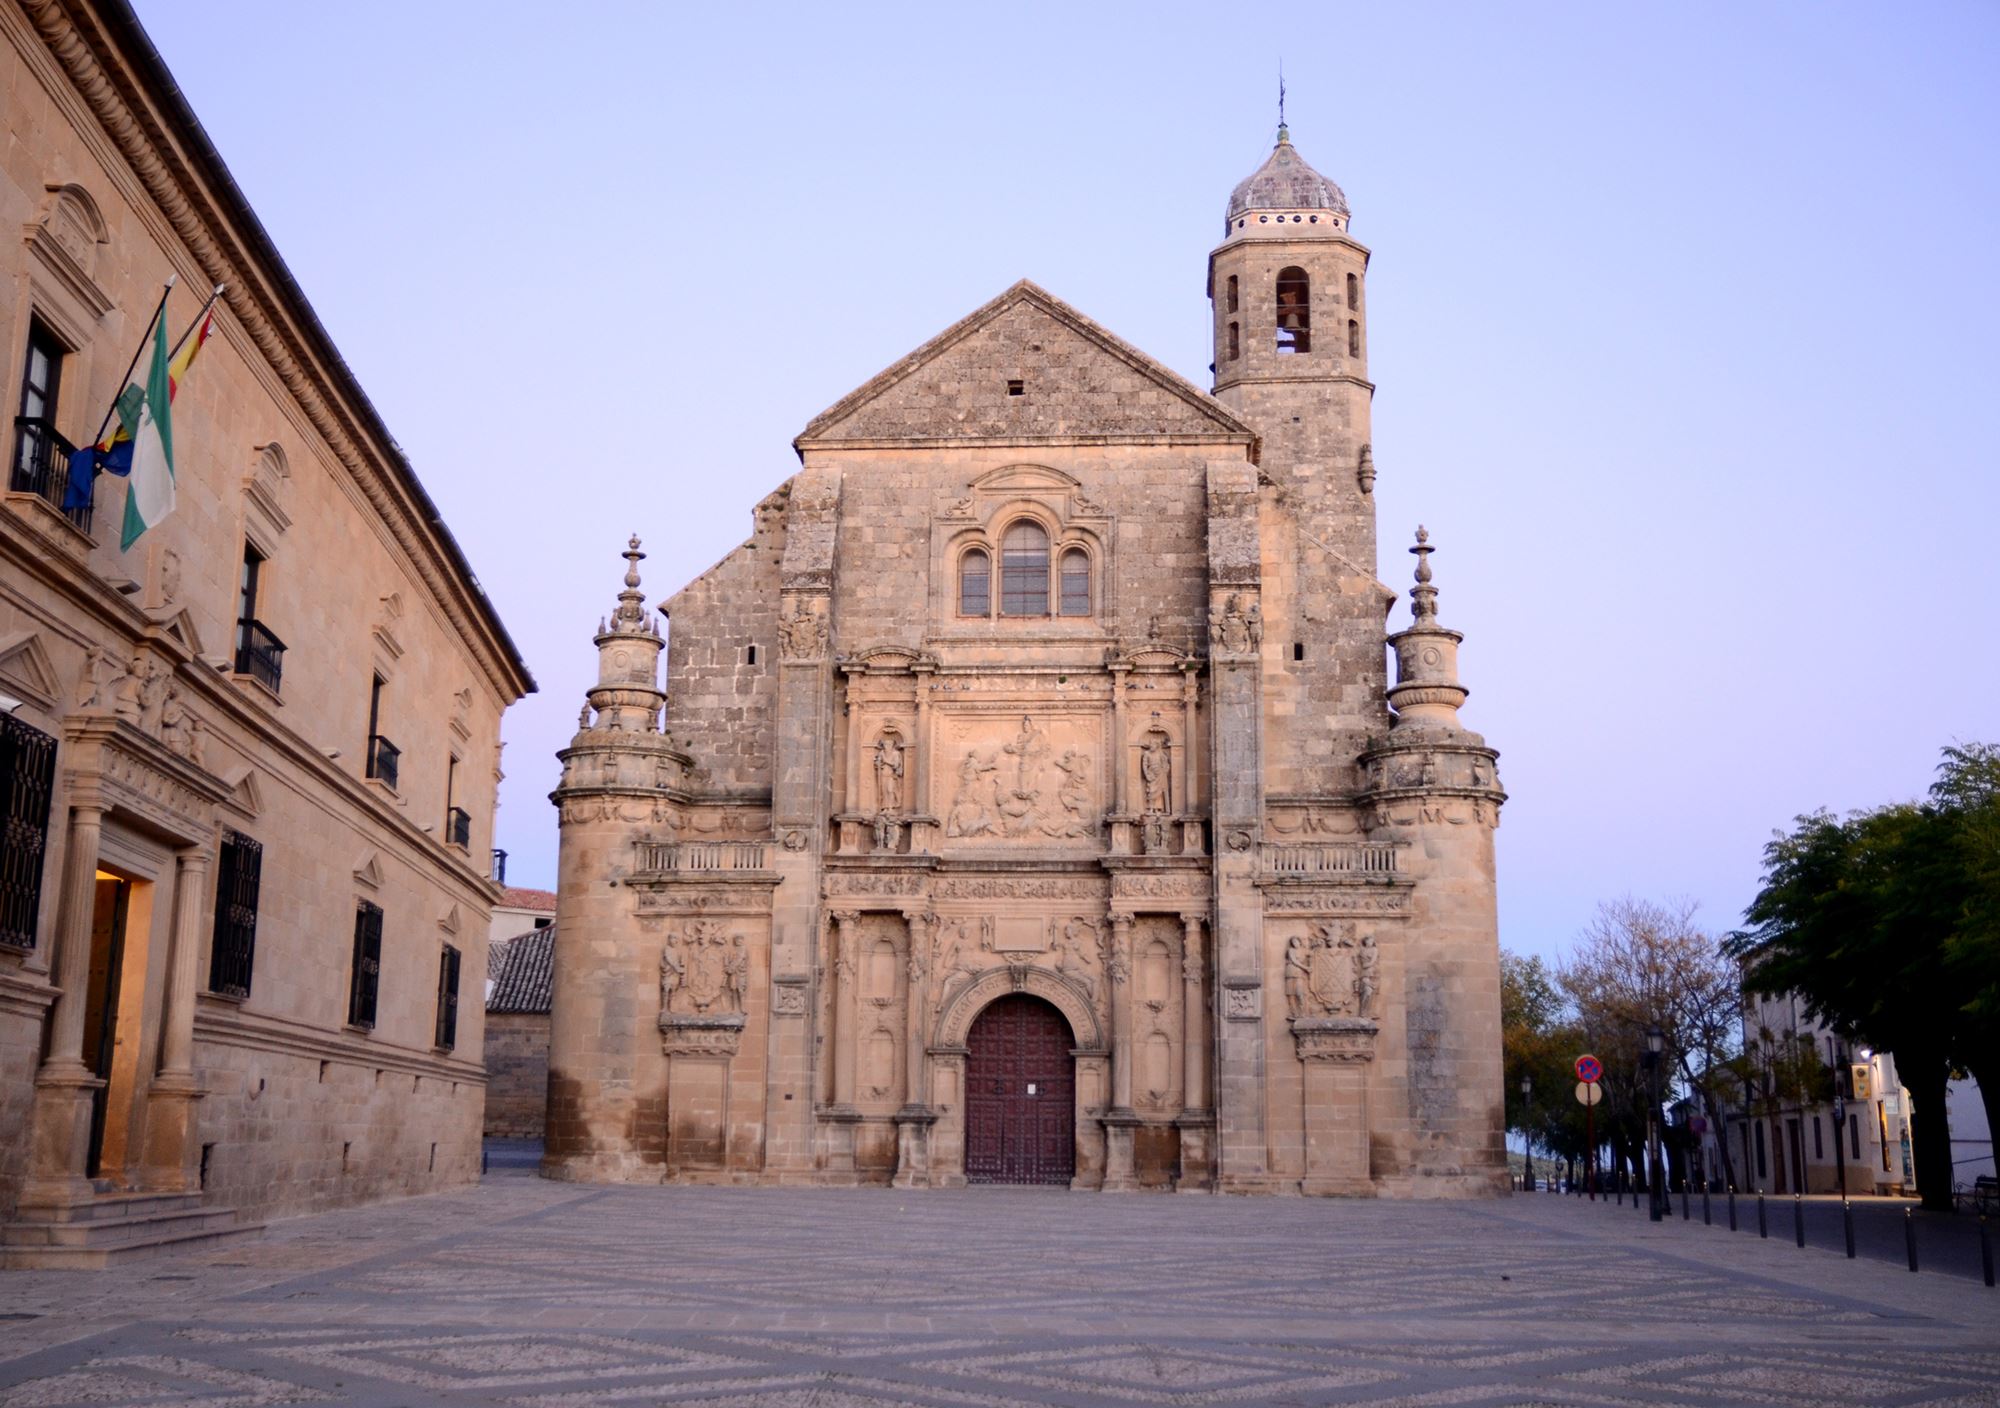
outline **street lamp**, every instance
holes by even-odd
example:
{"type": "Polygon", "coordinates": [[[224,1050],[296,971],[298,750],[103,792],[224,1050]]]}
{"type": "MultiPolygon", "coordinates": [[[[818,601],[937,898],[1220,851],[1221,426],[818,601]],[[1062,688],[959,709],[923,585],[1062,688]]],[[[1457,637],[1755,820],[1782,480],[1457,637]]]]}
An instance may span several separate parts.
{"type": "Polygon", "coordinates": [[[1525,1160],[1524,1191],[1532,1193],[1535,1189],[1535,1179],[1532,1158],[1532,1130],[1531,1121],[1533,1081],[1531,1075],[1524,1073],[1520,1080],[1519,1087],[1523,1100],[1523,1125],[1525,1160]]]}
{"type": "Polygon", "coordinates": [[[1645,1049],[1642,1059],[1648,1079],[1650,1098],[1647,1117],[1649,1213],[1650,1220],[1657,1222],[1662,1220],[1661,1166],[1658,1121],[1661,1102],[1661,1069],[1666,1035],[1656,1023],[1647,1027],[1645,1034],[1645,1049]]]}

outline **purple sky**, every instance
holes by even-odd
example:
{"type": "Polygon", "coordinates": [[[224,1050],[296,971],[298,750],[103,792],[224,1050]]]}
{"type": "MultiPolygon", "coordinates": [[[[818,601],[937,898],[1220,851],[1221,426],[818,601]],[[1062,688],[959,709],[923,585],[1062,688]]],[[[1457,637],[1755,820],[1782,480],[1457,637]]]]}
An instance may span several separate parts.
{"type": "Polygon", "coordinates": [[[1999,406],[2000,10],[1988,4],[1585,6],[707,6],[139,0],[142,18],[323,318],[437,499],[543,686],[510,713],[500,832],[514,884],[554,884],[554,765],[594,666],[589,634],[614,597],[627,533],[647,539],[646,588],[656,601],[747,535],[753,502],[797,467],[788,442],[816,411],[1024,275],[1204,386],[1210,353],[1203,276],[1227,191],[1268,153],[1280,50],[1295,142],[1351,199],[1354,235],[1372,248],[1370,345],[1385,580],[1406,588],[1410,530],[1431,527],[1444,621],[1465,632],[1466,720],[1500,750],[1510,801],[1498,839],[1503,943],[1550,953],[1610,895],[1694,896],[1712,926],[1730,927],[1756,886],[1762,842],[1796,812],[1914,796],[1948,740],[2000,739],[1994,410],[1999,406]]]}

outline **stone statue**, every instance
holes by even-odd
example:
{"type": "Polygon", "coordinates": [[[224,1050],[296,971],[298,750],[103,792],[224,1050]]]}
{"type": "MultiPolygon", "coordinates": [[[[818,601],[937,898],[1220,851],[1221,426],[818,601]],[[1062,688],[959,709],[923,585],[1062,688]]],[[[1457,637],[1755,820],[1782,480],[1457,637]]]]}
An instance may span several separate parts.
{"type": "Polygon", "coordinates": [[[1051,836],[1076,837],[1089,835],[1092,829],[1088,813],[1091,799],[1088,779],[1090,759],[1069,748],[1055,764],[1064,779],[1058,789],[1057,800],[1062,809],[1062,815],[1045,824],[1044,828],[1051,836]]]}
{"type": "Polygon", "coordinates": [[[897,735],[888,733],[878,740],[875,746],[874,770],[878,811],[894,814],[902,811],[902,785],[905,766],[904,749],[897,735]]]}
{"type": "Polygon", "coordinates": [[[946,835],[956,838],[967,838],[991,833],[996,825],[994,815],[981,798],[985,776],[997,770],[997,765],[981,759],[976,750],[968,750],[960,765],[958,786],[946,821],[946,835]]]}
{"type": "Polygon", "coordinates": [[[119,718],[140,725],[145,708],[144,692],[151,667],[143,655],[134,654],[115,688],[115,708],[119,718]]]}
{"type": "Polygon", "coordinates": [[[1356,970],[1356,996],[1357,1014],[1364,1017],[1371,1016],[1379,989],[1378,969],[1379,953],[1373,934],[1361,937],[1355,956],[1356,970]]]}
{"type": "Polygon", "coordinates": [[[669,942],[662,952],[660,981],[661,1007],[663,1013],[675,1011],[674,997],[685,977],[685,964],[673,943],[669,942]]]}
{"type": "Polygon", "coordinates": [[[739,1014],[745,1010],[745,998],[748,981],[748,958],[745,938],[740,933],[731,939],[729,949],[723,965],[724,995],[730,1007],[739,1014]]]}
{"type": "Polygon", "coordinates": [[[164,746],[178,756],[187,757],[192,748],[191,717],[177,688],[169,684],[166,689],[160,707],[160,737],[164,746]]]}
{"type": "Polygon", "coordinates": [[[873,820],[872,829],[875,851],[882,853],[893,853],[899,848],[901,826],[897,818],[887,811],[877,812],[873,820]]]}
{"type": "Polygon", "coordinates": [[[188,747],[186,758],[197,767],[206,768],[206,728],[198,717],[191,717],[188,747]]]}
{"type": "Polygon", "coordinates": [[[1003,746],[1003,751],[1015,757],[1017,766],[1016,795],[1033,798],[1036,794],[1032,786],[1037,763],[1051,750],[1047,736],[1029,716],[1024,715],[1020,732],[1013,741],[1003,746]]]}
{"type": "Polygon", "coordinates": [[[1056,971],[1076,983],[1094,1003],[1096,993],[1096,979],[1089,967],[1089,950],[1096,946],[1097,934],[1095,924],[1080,916],[1069,920],[1064,924],[1055,941],[1056,971]]]}
{"type": "Polygon", "coordinates": [[[1156,732],[1150,735],[1141,749],[1140,767],[1143,796],[1143,809],[1145,813],[1167,814],[1171,809],[1171,776],[1170,745],[1165,735],[1156,732]]]}
{"type": "Polygon", "coordinates": [[[103,667],[108,661],[107,654],[95,646],[86,646],[86,657],[83,669],[79,676],[77,688],[76,707],[81,708],[101,707],[106,701],[106,694],[103,667]]]}
{"type": "Polygon", "coordinates": [[[1285,958],[1286,965],[1284,988],[1289,1018],[1296,1019],[1306,1015],[1305,1003],[1310,966],[1310,945],[1306,935],[1295,935],[1288,941],[1285,958]]]}

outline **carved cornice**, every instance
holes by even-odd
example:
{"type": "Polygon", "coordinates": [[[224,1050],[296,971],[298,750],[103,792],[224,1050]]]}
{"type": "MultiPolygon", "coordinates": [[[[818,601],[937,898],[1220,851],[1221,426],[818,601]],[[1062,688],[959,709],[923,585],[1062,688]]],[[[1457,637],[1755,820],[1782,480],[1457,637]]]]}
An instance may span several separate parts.
{"type": "Polygon", "coordinates": [[[209,282],[228,284],[223,300],[306,418],[344,467],[426,587],[502,694],[527,692],[535,687],[524,663],[420,484],[289,274],[264,230],[170,82],[171,78],[128,10],[118,7],[102,14],[79,0],[20,0],[37,34],[209,282]]]}

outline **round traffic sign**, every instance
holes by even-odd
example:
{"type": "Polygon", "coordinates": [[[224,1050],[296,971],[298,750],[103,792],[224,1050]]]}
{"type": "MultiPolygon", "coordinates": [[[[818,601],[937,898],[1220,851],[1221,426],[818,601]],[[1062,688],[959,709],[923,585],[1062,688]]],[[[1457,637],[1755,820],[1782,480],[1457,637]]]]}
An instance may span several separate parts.
{"type": "Polygon", "coordinates": [[[1601,1101],[1602,1097],[1601,1087],[1593,1081],[1581,1081],[1576,1085],[1575,1096],[1579,1103],[1587,1107],[1592,1107],[1601,1101]]]}
{"type": "Polygon", "coordinates": [[[1600,1079],[1603,1073],[1602,1063],[1593,1055],[1586,1054],[1578,1057],[1573,1068],[1579,1080],[1586,1083],[1594,1083],[1600,1079]]]}

